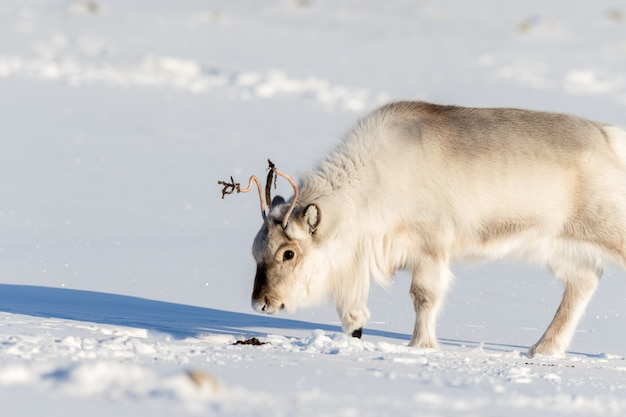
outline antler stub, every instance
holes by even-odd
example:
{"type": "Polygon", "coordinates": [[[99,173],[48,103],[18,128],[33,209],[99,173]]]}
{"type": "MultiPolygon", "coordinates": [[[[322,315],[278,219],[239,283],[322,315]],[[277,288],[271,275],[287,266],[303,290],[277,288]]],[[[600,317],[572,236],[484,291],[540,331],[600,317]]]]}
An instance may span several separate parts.
{"type": "Polygon", "coordinates": [[[277,169],[272,161],[268,159],[269,170],[266,181],[265,192],[265,199],[264,197],[260,180],[254,175],[250,177],[247,189],[241,189],[240,183],[236,183],[231,175],[230,182],[222,181],[218,181],[218,185],[223,185],[222,194],[221,198],[223,199],[225,195],[233,194],[234,192],[241,193],[249,192],[253,186],[252,182],[256,183],[260,200],[262,216],[265,222],[267,217],[266,210],[266,201],[271,212],[271,189],[272,181],[276,187],[276,176],[281,176],[287,179],[294,189],[294,196],[291,204],[282,222],[282,227],[286,229],[290,217],[296,205],[299,195],[299,190],[296,181],[290,176],[277,169]]]}
{"type": "Polygon", "coordinates": [[[218,181],[218,184],[223,186],[221,198],[224,199],[225,195],[229,195],[233,193],[235,191],[240,192],[240,183],[235,183],[233,178],[231,175],[230,179],[230,183],[223,181],[218,181]]]}

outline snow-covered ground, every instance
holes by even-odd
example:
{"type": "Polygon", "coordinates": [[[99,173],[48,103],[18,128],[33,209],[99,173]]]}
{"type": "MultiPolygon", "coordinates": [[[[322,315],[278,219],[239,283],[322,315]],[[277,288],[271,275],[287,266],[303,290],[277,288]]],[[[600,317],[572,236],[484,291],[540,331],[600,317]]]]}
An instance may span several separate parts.
{"type": "Polygon", "coordinates": [[[413,321],[406,274],[399,274],[391,290],[374,289],[371,295],[372,320],[361,341],[343,336],[332,304],[290,315],[260,316],[249,310],[254,268],[249,248],[260,222],[257,198],[247,195],[221,200],[217,180],[264,172],[268,156],[284,171],[299,174],[323,157],[361,115],[385,101],[404,98],[476,106],[510,106],[569,112],[626,127],[626,6],[619,0],[578,1],[418,0],[395,1],[265,0],[144,0],[4,0],[0,5],[0,398],[2,415],[245,415],[272,416],[463,415],[550,416],[573,415],[623,416],[626,412],[626,273],[617,269],[608,270],[565,358],[527,358],[524,354],[548,324],[560,299],[561,285],[544,270],[508,263],[455,267],[456,282],[439,322],[440,351],[407,348],[413,321]],[[257,346],[232,344],[254,337],[267,344],[257,346]]]}

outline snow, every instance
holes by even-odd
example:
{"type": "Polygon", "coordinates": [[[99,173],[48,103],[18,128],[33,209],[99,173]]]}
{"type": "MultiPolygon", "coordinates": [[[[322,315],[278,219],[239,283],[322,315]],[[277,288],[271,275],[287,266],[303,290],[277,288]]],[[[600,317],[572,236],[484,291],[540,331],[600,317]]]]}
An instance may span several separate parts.
{"type": "Polygon", "coordinates": [[[435,0],[381,2],[306,0],[167,1],[75,0],[60,1],[6,0],[0,6],[0,191],[0,401],[4,415],[198,415],[313,416],[395,415],[620,416],[626,413],[626,351],[622,329],[626,315],[626,274],[617,268],[607,271],[565,358],[526,358],[525,351],[540,337],[558,305],[562,287],[548,272],[521,264],[455,265],[456,282],[439,321],[440,351],[408,348],[413,318],[406,273],[399,273],[389,291],[374,287],[370,299],[372,319],[361,341],[343,335],[333,305],[276,316],[257,315],[249,307],[254,269],[249,247],[260,223],[258,202],[252,195],[221,200],[217,180],[264,172],[268,156],[284,171],[298,175],[320,159],[365,112],[388,100],[408,98],[473,106],[508,106],[569,112],[626,127],[626,10],[620,1],[528,1],[522,2],[435,0]],[[258,346],[233,344],[254,337],[267,344],[258,346]]]}

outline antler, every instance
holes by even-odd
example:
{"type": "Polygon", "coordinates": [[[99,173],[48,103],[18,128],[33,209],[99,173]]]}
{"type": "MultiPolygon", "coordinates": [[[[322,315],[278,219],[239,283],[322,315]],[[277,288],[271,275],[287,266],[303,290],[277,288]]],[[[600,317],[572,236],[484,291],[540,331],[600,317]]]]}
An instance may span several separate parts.
{"type": "Polygon", "coordinates": [[[238,193],[242,192],[244,193],[249,192],[253,186],[252,182],[256,183],[259,194],[262,215],[264,222],[266,219],[266,207],[262,192],[262,186],[260,180],[254,175],[250,177],[248,187],[245,189],[241,189],[240,183],[235,183],[232,175],[230,178],[230,183],[223,181],[218,181],[218,184],[224,186],[222,190],[222,199],[224,199],[224,196],[231,194],[235,191],[238,193]]]}
{"type": "Polygon", "coordinates": [[[237,192],[249,192],[252,188],[253,181],[256,183],[259,194],[262,216],[265,222],[267,217],[266,212],[266,200],[271,212],[271,186],[273,181],[276,185],[276,179],[275,175],[281,176],[286,179],[287,179],[294,189],[294,195],[293,200],[282,222],[282,227],[286,229],[290,217],[296,205],[299,195],[299,189],[295,180],[290,176],[277,169],[272,161],[268,159],[269,169],[265,190],[265,200],[262,191],[262,186],[260,180],[254,175],[250,177],[249,184],[246,189],[241,189],[240,183],[235,183],[232,175],[230,178],[230,182],[218,181],[218,184],[223,185],[222,194],[222,200],[226,194],[227,195],[237,192]]]}
{"type": "Polygon", "coordinates": [[[294,189],[294,195],[293,200],[288,210],[283,219],[282,225],[283,229],[287,227],[289,219],[296,205],[299,195],[299,189],[297,184],[295,180],[290,176],[275,168],[272,168],[275,174],[279,175],[288,180],[294,189]]]}

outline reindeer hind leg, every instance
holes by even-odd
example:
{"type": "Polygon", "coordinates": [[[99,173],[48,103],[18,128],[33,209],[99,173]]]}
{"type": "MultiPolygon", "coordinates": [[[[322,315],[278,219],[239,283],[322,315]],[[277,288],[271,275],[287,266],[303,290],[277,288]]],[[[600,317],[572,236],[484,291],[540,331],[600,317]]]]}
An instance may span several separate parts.
{"type": "Polygon", "coordinates": [[[563,355],[568,347],[574,335],[577,326],[587,306],[596,290],[602,271],[600,257],[592,257],[588,251],[583,255],[572,250],[571,256],[567,258],[562,257],[549,265],[550,269],[563,283],[565,288],[561,302],[553,319],[545,332],[538,342],[530,348],[528,356],[532,357],[536,354],[551,355],[563,355]]]}

